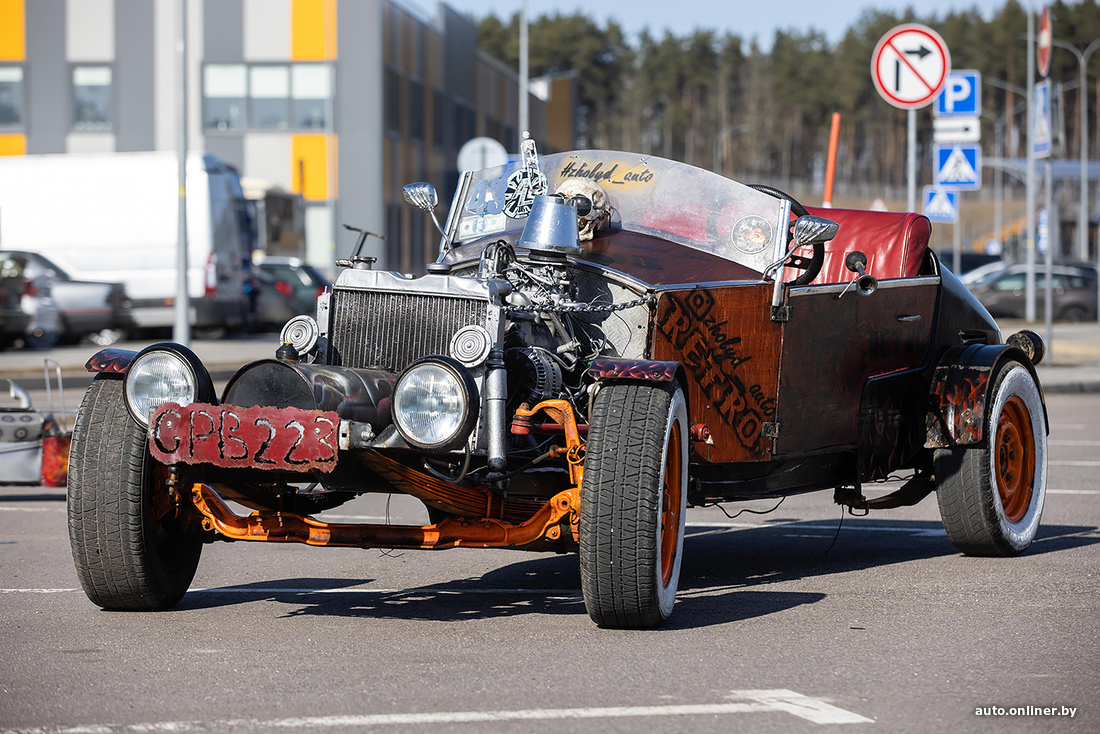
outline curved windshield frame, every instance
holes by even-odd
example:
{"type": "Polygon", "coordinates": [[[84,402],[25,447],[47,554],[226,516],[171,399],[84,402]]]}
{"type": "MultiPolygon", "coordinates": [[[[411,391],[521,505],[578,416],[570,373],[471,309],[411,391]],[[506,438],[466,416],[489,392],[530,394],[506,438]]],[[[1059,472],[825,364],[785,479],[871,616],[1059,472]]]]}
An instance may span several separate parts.
{"type": "MultiPolygon", "coordinates": [[[[761,273],[785,252],[790,203],[713,173],[686,164],[662,158],[615,151],[593,150],[547,155],[540,159],[540,170],[545,177],[547,193],[552,194],[566,181],[581,179],[600,185],[612,204],[611,231],[630,231],[655,236],[727,259],[761,273]]],[[[524,172],[520,160],[500,166],[462,174],[447,223],[447,235],[455,247],[506,232],[522,230],[526,218],[513,218],[507,214],[524,208],[515,206],[517,197],[530,196],[518,183],[524,172]]]]}

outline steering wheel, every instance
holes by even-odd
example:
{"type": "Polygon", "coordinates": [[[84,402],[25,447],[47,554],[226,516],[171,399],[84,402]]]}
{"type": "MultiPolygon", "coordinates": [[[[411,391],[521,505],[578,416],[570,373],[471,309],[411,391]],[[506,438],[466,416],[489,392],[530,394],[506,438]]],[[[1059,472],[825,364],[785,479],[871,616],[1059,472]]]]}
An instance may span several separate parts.
{"type": "MultiPolygon", "coordinates": [[[[807,285],[813,281],[819,273],[824,263],[824,243],[816,242],[811,245],[812,249],[812,256],[808,258],[800,255],[793,254],[786,259],[786,266],[803,271],[800,275],[786,283],[793,286],[807,285]]],[[[779,199],[788,201],[791,205],[791,212],[797,217],[805,216],[809,214],[804,206],[790,195],[778,189],[763,184],[747,184],[751,188],[779,199]]],[[[793,232],[788,231],[787,243],[793,239],[793,232]]]]}

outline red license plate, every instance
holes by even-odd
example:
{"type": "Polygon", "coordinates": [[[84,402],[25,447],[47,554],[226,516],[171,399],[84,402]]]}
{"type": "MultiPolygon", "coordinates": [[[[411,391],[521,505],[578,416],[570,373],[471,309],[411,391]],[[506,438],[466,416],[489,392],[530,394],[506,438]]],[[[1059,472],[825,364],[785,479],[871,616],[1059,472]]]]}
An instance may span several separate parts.
{"type": "Polygon", "coordinates": [[[204,463],[224,467],[300,471],[314,470],[331,471],[336,464],[338,415],[334,412],[288,408],[220,406],[201,404],[182,406],[167,402],[153,411],[149,426],[149,443],[151,454],[161,463],[204,463]]]}

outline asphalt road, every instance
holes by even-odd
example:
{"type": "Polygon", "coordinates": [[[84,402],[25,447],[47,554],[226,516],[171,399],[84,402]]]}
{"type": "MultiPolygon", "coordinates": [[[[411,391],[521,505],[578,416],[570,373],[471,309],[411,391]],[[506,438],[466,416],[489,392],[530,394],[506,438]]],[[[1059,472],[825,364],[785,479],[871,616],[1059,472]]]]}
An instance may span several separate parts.
{"type": "MultiPolygon", "coordinates": [[[[493,550],[389,552],[241,543],[207,546],[193,588],[175,610],[159,613],[109,613],[94,607],[79,589],[68,551],[63,491],[44,487],[0,487],[0,732],[296,731],[459,732],[751,731],[1100,732],[1100,637],[1095,629],[1100,616],[1100,395],[1049,395],[1051,425],[1050,495],[1038,539],[1025,556],[1009,559],[970,559],[955,552],[944,535],[934,498],[911,508],[843,518],[827,492],[789,498],[774,513],[727,518],[716,508],[691,510],[677,610],[667,627],[648,633],[599,630],[584,613],[576,557],[493,550]]],[[[328,514],[420,523],[427,516],[415,500],[362,498],[328,514]]]]}

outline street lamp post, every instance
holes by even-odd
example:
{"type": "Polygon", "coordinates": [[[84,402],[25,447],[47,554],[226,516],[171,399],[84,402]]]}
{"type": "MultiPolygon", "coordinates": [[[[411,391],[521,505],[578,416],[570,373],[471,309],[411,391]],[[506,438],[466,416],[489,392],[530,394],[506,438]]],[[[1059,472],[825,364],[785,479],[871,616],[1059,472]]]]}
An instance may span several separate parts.
{"type": "MultiPolygon", "coordinates": [[[[1015,84],[992,77],[985,77],[984,80],[999,88],[1013,93],[1025,100],[1000,114],[994,121],[995,140],[994,145],[997,154],[1004,159],[1009,158],[1004,131],[1006,123],[1020,113],[1027,109],[1027,90],[1015,84]]],[[[1008,250],[1004,247],[1003,226],[1003,168],[999,166],[995,169],[994,182],[994,221],[997,240],[1002,244],[1002,254],[1008,250]]],[[[1018,257],[1018,253],[1014,249],[1012,257],[1018,257]]]]}
{"type": "Polygon", "coordinates": [[[1100,37],[1091,42],[1084,52],[1069,43],[1056,39],[1052,39],[1052,44],[1073,52],[1079,63],[1079,91],[1080,185],[1078,215],[1078,255],[1083,261],[1088,259],[1088,224],[1087,195],[1088,183],[1087,168],[1088,158],[1087,154],[1088,144],[1087,115],[1087,63],[1089,58],[1100,46],[1100,37]]]}

